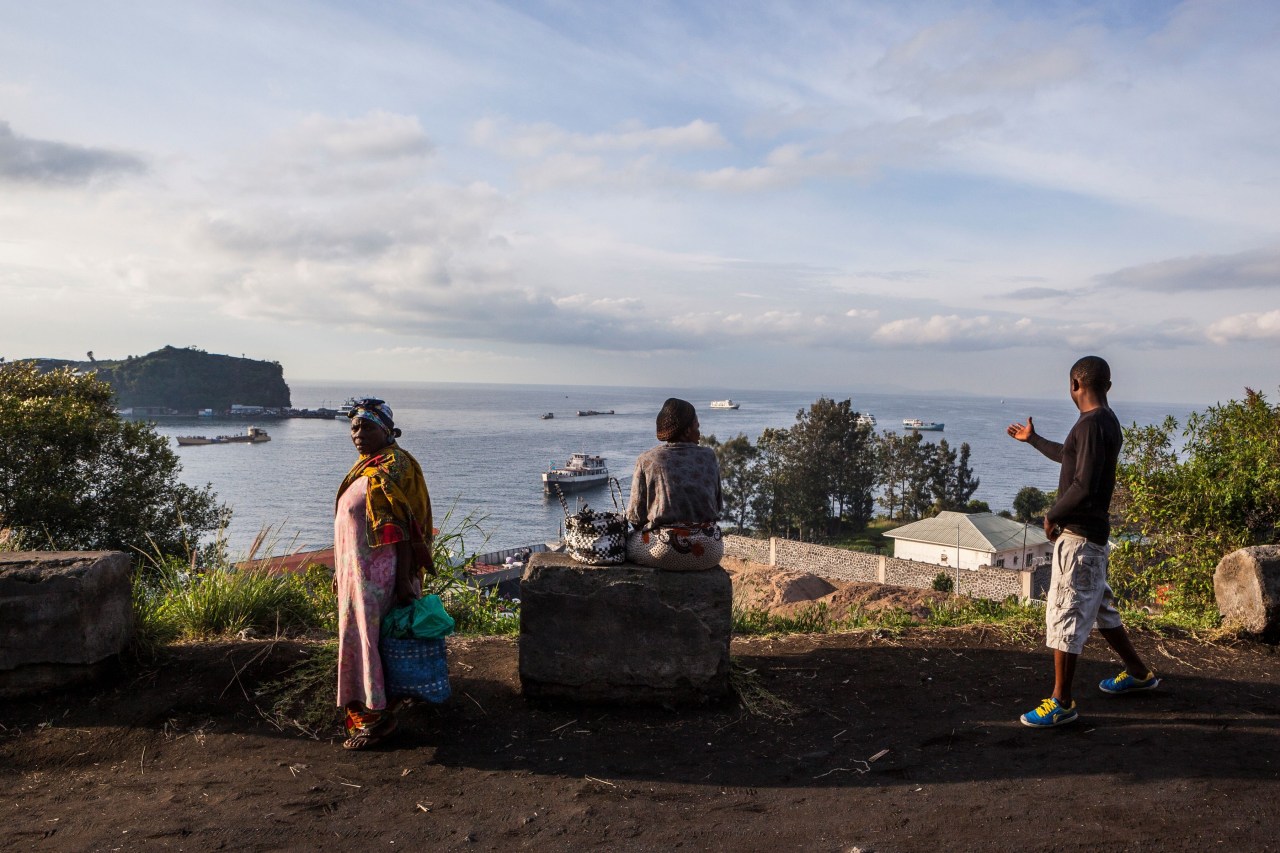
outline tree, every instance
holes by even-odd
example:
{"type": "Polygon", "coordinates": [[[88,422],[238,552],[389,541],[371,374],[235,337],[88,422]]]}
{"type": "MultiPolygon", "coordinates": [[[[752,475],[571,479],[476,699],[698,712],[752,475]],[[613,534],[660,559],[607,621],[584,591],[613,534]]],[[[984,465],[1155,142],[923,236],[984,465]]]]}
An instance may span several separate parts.
{"type": "Polygon", "coordinates": [[[781,532],[784,536],[788,531],[789,507],[786,464],[786,446],[789,440],[788,429],[767,428],[761,433],[756,445],[758,455],[756,465],[758,485],[751,504],[756,527],[771,536],[781,532]]]}
{"type": "Polygon", "coordinates": [[[1188,418],[1181,455],[1173,449],[1178,423],[1172,416],[1159,425],[1126,428],[1113,508],[1121,512],[1118,528],[1122,544],[1112,553],[1112,582],[1123,595],[1150,596],[1159,586],[1172,585],[1175,603],[1210,611],[1214,603],[1212,574],[1223,555],[1242,547],[1276,542],[1280,526],[1280,406],[1269,405],[1261,393],[1246,388],[1245,399],[1211,407],[1188,418]]]}
{"type": "Polygon", "coordinates": [[[714,435],[703,437],[702,443],[713,448],[716,454],[720,469],[722,488],[725,504],[724,511],[726,520],[732,521],[738,531],[746,530],[756,492],[759,488],[760,478],[754,464],[760,453],[745,435],[741,433],[723,443],[718,442],[714,435]]]}
{"type": "Polygon", "coordinates": [[[1012,506],[1016,519],[1025,523],[1037,523],[1041,521],[1046,510],[1051,505],[1047,494],[1034,486],[1025,486],[1019,490],[1014,499],[1012,506]]]}
{"type": "Polygon", "coordinates": [[[838,402],[822,396],[806,410],[800,410],[791,431],[792,470],[800,479],[795,485],[803,491],[802,504],[809,509],[803,521],[811,527],[823,527],[828,534],[833,532],[831,522],[848,521],[860,530],[870,518],[873,505],[873,491],[876,480],[876,455],[870,426],[859,423],[859,413],[852,409],[851,399],[838,402]],[[819,514],[817,497],[820,492],[825,497],[826,509],[819,514]]]}
{"type": "Polygon", "coordinates": [[[111,386],[95,377],[64,368],[41,374],[31,361],[0,365],[0,527],[9,528],[28,544],[60,549],[157,549],[164,554],[183,554],[197,545],[200,536],[228,523],[231,510],[219,504],[209,485],[199,490],[178,482],[180,463],[165,437],[158,435],[150,424],[123,420],[116,414],[111,386]]]}

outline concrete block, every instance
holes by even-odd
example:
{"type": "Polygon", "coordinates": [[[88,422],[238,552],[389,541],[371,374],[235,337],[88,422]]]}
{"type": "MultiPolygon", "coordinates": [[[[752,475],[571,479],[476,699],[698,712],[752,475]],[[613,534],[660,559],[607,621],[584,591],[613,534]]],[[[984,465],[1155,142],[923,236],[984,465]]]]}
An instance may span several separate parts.
{"type": "Polygon", "coordinates": [[[526,697],[609,703],[699,704],[729,695],[729,650],[732,622],[732,584],[723,568],[694,572],[669,572],[628,563],[597,568],[580,564],[563,554],[539,553],[533,555],[521,581],[520,677],[526,697]]]}
{"type": "Polygon", "coordinates": [[[1219,563],[1214,574],[1214,588],[1217,605],[1226,625],[1235,625],[1255,634],[1280,635],[1280,544],[1244,548],[1227,554],[1219,563]]]}
{"type": "Polygon", "coordinates": [[[94,677],[103,663],[123,650],[136,633],[132,601],[132,569],[129,555],[118,552],[0,552],[0,696],[14,697],[78,683],[94,677]]]}

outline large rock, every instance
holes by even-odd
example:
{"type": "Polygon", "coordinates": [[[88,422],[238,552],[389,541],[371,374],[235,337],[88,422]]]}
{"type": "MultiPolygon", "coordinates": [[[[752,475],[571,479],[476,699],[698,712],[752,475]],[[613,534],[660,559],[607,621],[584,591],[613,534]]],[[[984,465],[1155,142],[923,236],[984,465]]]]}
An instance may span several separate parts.
{"type": "Polygon", "coordinates": [[[104,663],[122,651],[135,634],[135,624],[132,603],[132,570],[129,555],[118,552],[0,552],[0,697],[15,697],[83,682],[96,676],[104,663]]]}
{"type": "Polygon", "coordinates": [[[729,648],[732,620],[732,587],[728,574],[719,567],[701,572],[669,572],[628,563],[616,566],[594,567],[581,565],[562,553],[534,553],[521,582],[520,676],[526,697],[598,702],[689,704],[722,698],[729,693],[729,648]]]}
{"type": "Polygon", "coordinates": [[[1243,548],[1226,555],[1217,566],[1214,576],[1214,587],[1217,604],[1226,624],[1240,627],[1252,633],[1274,635],[1280,632],[1280,545],[1269,545],[1243,548]]]}

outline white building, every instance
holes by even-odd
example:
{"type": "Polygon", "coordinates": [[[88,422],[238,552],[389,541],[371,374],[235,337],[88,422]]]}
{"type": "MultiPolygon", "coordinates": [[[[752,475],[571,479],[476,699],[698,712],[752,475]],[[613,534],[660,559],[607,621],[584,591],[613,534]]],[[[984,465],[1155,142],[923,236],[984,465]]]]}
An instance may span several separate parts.
{"type": "Polygon", "coordinates": [[[955,512],[942,512],[938,516],[911,523],[886,533],[887,537],[894,539],[894,558],[935,564],[949,568],[976,569],[984,566],[1025,569],[1051,558],[1052,546],[1041,527],[1007,519],[989,512],[970,514],[955,512]]]}

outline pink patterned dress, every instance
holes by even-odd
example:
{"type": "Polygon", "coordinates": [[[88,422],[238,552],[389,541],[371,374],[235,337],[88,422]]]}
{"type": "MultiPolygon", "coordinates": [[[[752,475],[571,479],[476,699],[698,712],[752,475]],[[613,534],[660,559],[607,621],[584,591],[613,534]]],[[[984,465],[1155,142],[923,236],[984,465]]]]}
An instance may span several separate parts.
{"type": "Polygon", "coordinates": [[[339,499],[335,516],[335,576],[337,588],[339,645],[337,705],[344,708],[351,702],[359,702],[371,711],[384,710],[388,705],[379,650],[380,622],[393,606],[396,575],[396,550],[394,545],[370,546],[367,533],[366,500],[369,478],[359,476],[346,490],[339,499]]]}

